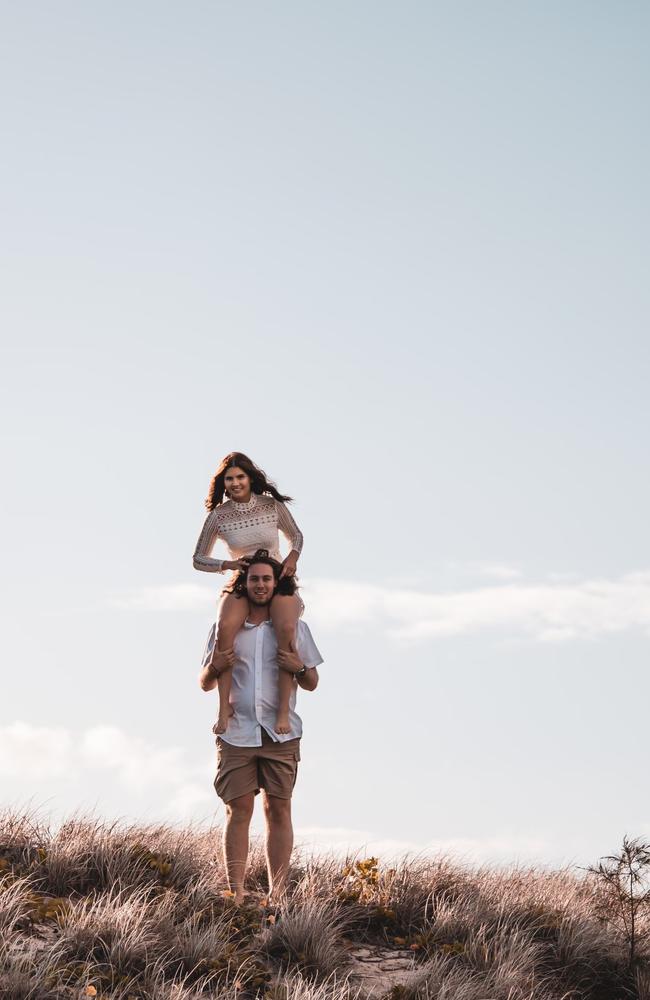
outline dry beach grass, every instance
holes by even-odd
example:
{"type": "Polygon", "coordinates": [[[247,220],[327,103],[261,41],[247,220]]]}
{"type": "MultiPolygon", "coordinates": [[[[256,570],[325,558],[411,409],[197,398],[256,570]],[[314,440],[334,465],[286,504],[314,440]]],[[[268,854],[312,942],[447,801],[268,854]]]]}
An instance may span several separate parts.
{"type": "Polygon", "coordinates": [[[569,870],[471,868],[446,857],[407,859],[391,868],[374,859],[297,858],[280,920],[264,906],[266,872],[261,847],[254,844],[248,876],[249,902],[237,909],[227,893],[218,830],[180,830],[172,827],[109,825],[97,819],[71,819],[53,832],[30,814],[5,813],[0,819],[0,997],[15,1000],[94,996],[119,1000],[194,1000],[200,998],[288,1000],[351,1000],[371,995],[399,1000],[541,1000],[648,998],[650,959],[645,942],[649,917],[639,913],[637,963],[632,974],[621,932],[603,910],[598,881],[587,873],[569,870]]]}

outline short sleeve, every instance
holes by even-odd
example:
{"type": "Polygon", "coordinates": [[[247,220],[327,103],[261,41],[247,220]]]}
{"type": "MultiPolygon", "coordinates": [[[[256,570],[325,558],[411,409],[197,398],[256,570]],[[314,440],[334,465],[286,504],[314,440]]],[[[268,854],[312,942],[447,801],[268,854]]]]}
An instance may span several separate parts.
{"type": "Polygon", "coordinates": [[[316,667],[324,662],[319,650],[315,643],[308,626],[304,621],[299,619],[297,629],[297,652],[306,667],[316,667]]]}

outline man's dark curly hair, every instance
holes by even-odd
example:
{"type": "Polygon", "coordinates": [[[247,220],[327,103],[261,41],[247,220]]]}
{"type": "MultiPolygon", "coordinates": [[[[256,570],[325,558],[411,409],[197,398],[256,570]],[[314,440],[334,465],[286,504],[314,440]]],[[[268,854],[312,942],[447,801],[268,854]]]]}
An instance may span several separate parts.
{"type": "Polygon", "coordinates": [[[248,571],[251,565],[265,564],[272,568],[276,584],[274,593],[283,596],[291,596],[296,593],[298,587],[297,578],[293,576],[286,576],[280,580],[280,575],[283,564],[271,557],[267,549],[258,549],[252,557],[247,557],[247,567],[240,571],[238,575],[230,585],[224,588],[224,593],[232,593],[236,598],[248,597],[246,587],[248,571]]]}

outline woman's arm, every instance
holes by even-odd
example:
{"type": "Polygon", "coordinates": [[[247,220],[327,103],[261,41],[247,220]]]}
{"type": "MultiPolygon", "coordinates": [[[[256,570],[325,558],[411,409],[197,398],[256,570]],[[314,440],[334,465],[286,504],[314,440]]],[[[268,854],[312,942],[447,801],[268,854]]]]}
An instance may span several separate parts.
{"type": "Polygon", "coordinates": [[[303,535],[285,504],[276,500],[276,505],[279,531],[280,529],[291,545],[291,551],[283,563],[283,570],[281,576],[294,575],[296,568],[298,558],[301,553],[303,545],[303,535]]]}
{"type": "Polygon", "coordinates": [[[212,558],[210,554],[219,536],[216,510],[212,510],[209,514],[205,522],[197,543],[193,557],[193,565],[196,570],[207,572],[222,572],[224,568],[224,561],[212,558]]]}
{"type": "Polygon", "coordinates": [[[289,542],[293,551],[298,557],[302,550],[304,540],[302,533],[298,527],[290,512],[284,503],[276,501],[278,520],[278,526],[289,542]]]}

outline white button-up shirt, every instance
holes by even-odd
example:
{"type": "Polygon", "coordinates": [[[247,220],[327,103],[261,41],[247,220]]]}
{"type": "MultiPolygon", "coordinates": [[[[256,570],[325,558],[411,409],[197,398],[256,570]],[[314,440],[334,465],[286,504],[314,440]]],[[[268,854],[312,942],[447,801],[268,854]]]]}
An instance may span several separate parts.
{"type": "MultiPolygon", "coordinates": [[[[246,622],[235,638],[234,647],[235,662],[232,669],[231,704],[235,713],[230,717],[226,731],[220,736],[224,741],[235,746],[262,746],[262,726],[274,741],[283,742],[302,736],[302,721],[295,711],[296,695],[296,684],[290,696],[289,707],[290,733],[280,735],[274,730],[279,700],[279,668],[277,662],[277,641],[271,621],[266,621],[256,626],[246,622]]],[[[323,660],[306,623],[300,618],[297,623],[296,652],[306,667],[320,666],[323,660]]]]}

